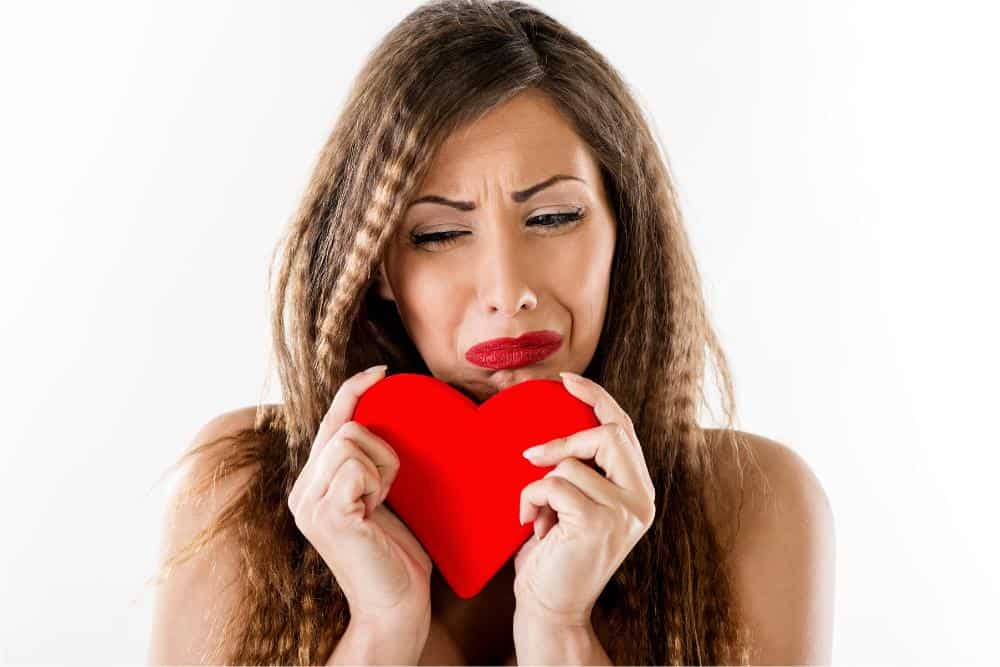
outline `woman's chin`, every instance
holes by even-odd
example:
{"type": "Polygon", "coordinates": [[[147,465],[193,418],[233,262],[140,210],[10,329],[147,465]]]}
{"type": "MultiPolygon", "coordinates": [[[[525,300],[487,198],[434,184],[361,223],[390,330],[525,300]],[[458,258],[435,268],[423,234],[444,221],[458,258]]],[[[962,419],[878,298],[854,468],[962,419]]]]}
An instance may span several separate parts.
{"type": "Polygon", "coordinates": [[[474,383],[470,388],[481,397],[481,403],[497,392],[507,389],[527,380],[540,379],[553,379],[561,381],[557,371],[544,368],[539,363],[526,366],[508,369],[498,369],[491,371],[482,381],[474,383]]]}

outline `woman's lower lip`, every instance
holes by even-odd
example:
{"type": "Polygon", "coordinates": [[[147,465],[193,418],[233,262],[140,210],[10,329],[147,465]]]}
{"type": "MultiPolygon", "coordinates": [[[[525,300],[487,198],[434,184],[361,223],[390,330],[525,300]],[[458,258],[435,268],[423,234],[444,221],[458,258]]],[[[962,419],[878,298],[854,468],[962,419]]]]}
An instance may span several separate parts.
{"type": "Polygon", "coordinates": [[[540,346],[516,346],[467,355],[467,360],[479,366],[494,369],[516,368],[538,362],[554,353],[561,346],[561,342],[540,346]]]}

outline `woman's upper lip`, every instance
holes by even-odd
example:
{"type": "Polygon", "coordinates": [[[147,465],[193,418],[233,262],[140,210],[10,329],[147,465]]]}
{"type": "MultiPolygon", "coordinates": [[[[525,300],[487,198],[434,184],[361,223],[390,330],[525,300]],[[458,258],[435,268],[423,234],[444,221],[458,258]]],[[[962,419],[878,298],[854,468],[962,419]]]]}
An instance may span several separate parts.
{"type": "Polygon", "coordinates": [[[540,347],[559,344],[563,338],[560,333],[550,330],[527,332],[516,338],[506,337],[496,338],[480,342],[467,350],[466,355],[475,355],[497,350],[521,347],[540,347]]]}

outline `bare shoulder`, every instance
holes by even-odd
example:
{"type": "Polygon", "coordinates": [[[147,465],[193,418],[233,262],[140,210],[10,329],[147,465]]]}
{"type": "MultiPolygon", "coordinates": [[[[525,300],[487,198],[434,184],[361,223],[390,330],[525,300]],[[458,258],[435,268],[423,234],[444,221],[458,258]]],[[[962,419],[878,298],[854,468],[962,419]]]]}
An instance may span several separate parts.
{"type": "Polygon", "coordinates": [[[256,420],[257,406],[249,406],[224,412],[210,419],[199,428],[183,453],[188,461],[172,496],[171,510],[184,510],[183,518],[209,518],[215,515],[242,487],[254,471],[250,468],[242,468],[225,475],[217,474],[219,465],[226,453],[230,451],[233,436],[253,428],[256,420]],[[201,488],[195,488],[196,483],[210,478],[212,482],[201,494],[201,488]]]}
{"type": "Polygon", "coordinates": [[[790,511],[790,502],[804,502],[818,510],[830,510],[829,500],[821,483],[806,460],[788,445],[760,435],[742,431],[727,432],[721,429],[704,429],[713,470],[724,492],[717,502],[710,504],[713,522],[718,530],[733,532],[738,525],[745,526],[770,514],[790,511]],[[732,435],[740,439],[740,448],[733,447],[732,435]]]}
{"type": "MultiPolygon", "coordinates": [[[[255,422],[258,408],[255,404],[247,407],[238,408],[223,412],[208,420],[198,431],[190,444],[189,448],[197,446],[197,444],[213,440],[221,437],[230,436],[244,429],[252,428],[255,422]]],[[[268,408],[275,407],[272,405],[266,405],[262,407],[268,408]]]]}
{"type": "MultiPolygon", "coordinates": [[[[237,602],[238,590],[239,555],[227,533],[222,533],[186,559],[163,572],[165,578],[156,590],[152,630],[147,659],[148,664],[201,664],[212,660],[222,623],[237,602]]],[[[257,407],[251,406],[221,413],[199,427],[183,453],[190,455],[170,492],[166,509],[162,517],[159,566],[163,566],[168,558],[176,555],[215,523],[220,513],[245,487],[253,473],[252,468],[242,468],[225,475],[217,475],[219,463],[225,451],[227,438],[254,426],[257,407]]]]}
{"type": "Polygon", "coordinates": [[[831,662],[835,539],[832,507],[823,486],[806,460],[791,447],[760,435],[737,431],[746,447],[734,450],[722,430],[711,430],[707,443],[714,453],[713,464],[722,486],[730,491],[713,510],[713,522],[733,538],[728,561],[740,606],[756,647],[750,661],[754,664],[814,664],[831,662]],[[738,489],[741,469],[745,489],[741,500],[738,489]],[[741,459],[736,452],[747,455],[741,459]]]}

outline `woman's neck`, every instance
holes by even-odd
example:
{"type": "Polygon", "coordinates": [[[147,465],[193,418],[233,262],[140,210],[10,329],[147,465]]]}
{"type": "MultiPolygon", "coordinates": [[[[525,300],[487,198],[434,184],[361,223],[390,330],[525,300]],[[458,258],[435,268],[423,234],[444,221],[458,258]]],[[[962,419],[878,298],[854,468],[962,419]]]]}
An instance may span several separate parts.
{"type": "Polygon", "coordinates": [[[432,616],[445,627],[464,654],[471,660],[484,651],[491,655],[496,651],[503,652],[508,645],[512,648],[512,629],[515,601],[513,589],[514,577],[514,555],[504,565],[476,596],[466,599],[459,597],[450,587],[436,568],[432,572],[431,586],[432,606],[432,616]]]}

